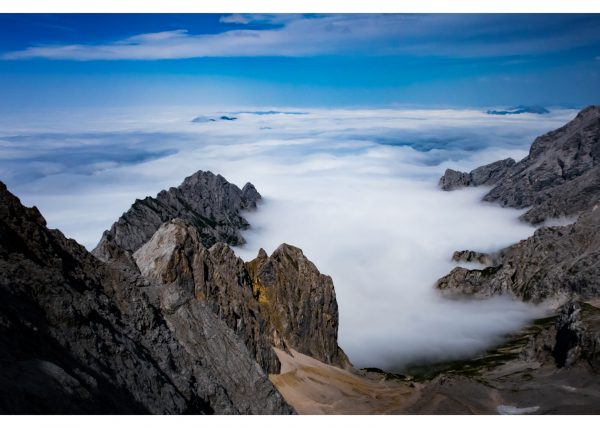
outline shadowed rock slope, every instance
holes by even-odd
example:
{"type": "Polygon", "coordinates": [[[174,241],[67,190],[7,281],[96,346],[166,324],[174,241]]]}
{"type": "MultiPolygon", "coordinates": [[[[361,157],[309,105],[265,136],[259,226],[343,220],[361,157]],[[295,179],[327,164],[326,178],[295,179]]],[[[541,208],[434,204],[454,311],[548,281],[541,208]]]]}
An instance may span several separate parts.
{"type": "Polygon", "coordinates": [[[37,208],[25,208],[1,183],[0,194],[0,413],[151,413],[288,414],[293,412],[267,377],[269,373],[278,373],[281,365],[274,348],[288,353],[294,348],[328,364],[351,367],[345,355],[337,344],[338,310],[331,278],[320,273],[298,248],[283,244],[269,257],[262,249],[257,258],[245,264],[225,242],[240,242],[239,231],[248,224],[239,214],[240,210],[255,207],[260,196],[250,183],[241,190],[215,175],[201,172],[187,178],[179,188],[159,193],[158,198],[138,201],[103,237],[94,255],[56,230],[49,230],[37,208]],[[161,218],[168,219],[156,227],[161,218]]]}
{"type": "Polygon", "coordinates": [[[283,349],[294,348],[324,362],[344,367],[349,365],[347,358],[337,344],[338,311],[332,279],[321,274],[299,249],[283,244],[269,258],[262,249],[256,259],[246,264],[238,258],[228,244],[239,244],[244,241],[239,232],[249,225],[240,214],[241,210],[254,208],[261,197],[252,184],[248,183],[241,190],[221,177],[200,171],[184,180],[181,186],[159,193],[156,199],[148,198],[137,202],[105,233],[94,254],[111,265],[138,271],[149,280],[168,286],[172,284],[193,294],[197,300],[205,303],[244,343],[266,374],[279,372],[280,363],[272,347],[283,349]]]}
{"type": "Polygon", "coordinates": [[[211,172],[199,171],[185,179],[180,186],[161,191],[155,198],[147,197],[142,200],[136,200],[130,209],[121,216],[103,236],[97,247],[93,250],[93,254],[105,261],[111,258],[115,246],[132,253],[147,242],[164,222],[177,218],[183,219],[197,229],[204,245],[210,246],[217,242],[223,242],[234,245],[240,245],[245,242],[240,232],[250,225],[239,213],[243,210],[254,209],[261,196],[252,184],[248,183],[241,189],[225,180],[221,175],[215,175],[211,172]]]}
{"type": "Polygon", "coordinates": [[[136,268],[124,263],[104,264],[74,241],[66,238],[59,231],[47,229],[45,221],[36,208],[25,208],[0,182],[0,413],[227,413],[257,413],[276,414],[293,412],[275,389],[242,340],[228,326],[225,320],[215,315],[208,302],[196,298],[194,290],[178,284],[167,285],[142,278],[136,268]]]}
{"type": "Polygon", "coordinates": [[[301,250],[286,244],[282,245],[269,257],[262,249],[255,260],[245,263],[224,243],[218,243],[209,248],[204,247],[198,232],[194,227],[179,219],[175,219],[162,225],[150,240],[135,252],[133,256],[142,274],[149,279],[164,284],[168,287],[176,285],[178,289],[185,289],[199,301],[205,302],[244,342],[266,373],[278,373],[280,365],[274,347],[285,350],[293,348],[327,363],[342,366],[349,365],[346,357],[337,344],[338,312],[333,285],[330,277],[320,274],[316,267],[304,256],[301,250]]]}
{"type": "MultiPolygon", "coordinates": [[[[529,209],[521,218],[525,221],[536,224],[559,217],[570,216],[575,222],[564,226],[541,227],[529,238],[482,259],[488,266],[471,270],[459,267],[438,281],[437,286],[447,294],[464,294],[486,296],[497,294],[510,294],[524,300],[537,302],[549,299],[565,300],[572,297],[586,299],[596,298],[600,292],[600,200],[600,106],[591,106],[584,109],[569,124],[535,139],[527,157],[515,164],[505,161],[504,172],[492,174],[488,180],[471,180],[471,185],[490,184],[495,185],[485,197],[484,201],[497,202],[504,206],[529,209]]],[[[446,190],[460,187],[465,179],[455,179],[456,172],[447,171],[439,184],[446,190]]]]}

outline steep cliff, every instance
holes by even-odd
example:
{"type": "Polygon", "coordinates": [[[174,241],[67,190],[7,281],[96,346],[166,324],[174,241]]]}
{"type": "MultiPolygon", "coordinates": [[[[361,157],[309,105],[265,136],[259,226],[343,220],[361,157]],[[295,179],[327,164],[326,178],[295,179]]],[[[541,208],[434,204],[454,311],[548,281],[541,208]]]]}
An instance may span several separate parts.
{"type": "Polygon", "coordinates": [[[593,208],[581,215],[576,223],[567,226],[543,227],[539,229],[529,238],[500,251],[491,258],[487,258],[488,266],[482,269],[468,269],[457,267],[438,281],[437,287],[447,295],[464,294],[483,296],[509,294],[527,301],[539,302],[548,299],[565,300],[572,297],[588,299],[600,296],[600,209],[593,208]]]}
{"type": "Polygon", "coordinates": [[[283,243],[269,257],[262,249],[256,258],[246,264],[252,281],[253,296],[258,300],[262,316],[269,322],[272,341],[278,347],[282,349],[290,348],[326,363],[341,367],[349,367],[350,364],[346,356],[337,344],[338,322],[338,308],[333,283],[331,277],[321,274],[313,263],[308,260],[300,249],[283,243]]]}
{"type": "MultiPolygon", "coordinates": [[[[589,298],[597,297],[600,292],[600,197],[600,106],[591,106],[582,110],[571,122],[560,128],[537,138],[533,143],[528,156],[514,165],[506,164],[500,179],[494,181],[495,187],[484,197],[484,201],[497,202],[504,206],[530,209],[521,217],[525,221],[537,224],[545,220],[568,216],[575,222],[563,226],[541,227],[531,237],[487,257],[485,269],[467,269],[458,267],[437,282],[437,287],[447,294],[464,294],[484,296],[507,293],[525,300],[537,302],[548,299],[589,298]]],[[[461,186],[464,181],[454,179],[455,173],[447,171],[439,183],[447,190],[461,186]]]]}
{"type": "Polygon", "coordinates": [[[589,106],[579,112],[575,118],[564,126],[535,139],[526,158],[516,163],[510,159],[496,162],[476,169],[469,173],[462,173],[448,169],[440,181],[440,185],[445,191],[467,186],[495,185],[482,199],[489,202],[496,202],[503,206],[530,209],[521,217],[526,221],[536,224],[550,218],[575,215],[590,207],[600,199],[600,106],[589,106]]]}
{"type": "Polygon", "coordinates": [[[93,250],[93,254],[105,261],[111,258],[111,253],[115,246],[127,251],[133,252],[146,243],[164,222],[177,218],[183,219],[198,230],[202,241],[207,247],[219,241],[234,245],[239,245],[245,242],[240,232],[250,225],[239,213],[243,210],[254,209],[261,196],[252,184],[248,183],[241,189],[230,183],[221,176],[209,172],[199,171],[185,179],[180,186],[161,191],[155,198],[147,197],[142,200],[136,200],[130,209],[121,216],[103,236],[97,247],[93,250]]]}
{"type": "Polygon", "coordinates": [[[442,189],[448,191],[457,189],[463,187],[474,187],[482,185],[491,185],[495,184],[510,173],[516,162],[511,157],[503,160],[497,161],[490,164],[479,167],[469,173],[457,171],[448,168],[445,173],[440,179],[439,184],[442,189]]]}
{"type": "Polygon", "coordinates": [[[255,260],[244,264],[225,243],[218,243],[209,248],[204,247],[196,229],[182,220],[176,219],[162,225],[152,238],[133,255],[142,274],[148,278],[162,283],[170,287],[175,285],[184,288],[195,295],[196,299],[204,302],[239,335],[264,370],[269,373],[278,373],[280,365],[274,347],[286,350],[292,348],[325,362],[341,366],[350,365],[337,343],[338,313],[334,288],[330,277],[321,274],[298,248],[283,244],[269,258],[263,250],[255,260]]]}
{"type": "Polygon", "coordinates": [[[282,399],[243,342],[209,307],[208,303],[195,298],[193,291],[181,286],[168,286],[144,279],[126,263],[105,264],[56,230],[48,230],[37,208],[25,208],[0,182],[0,413],[7,413],[291,413],[292,409],[282,399]]]}

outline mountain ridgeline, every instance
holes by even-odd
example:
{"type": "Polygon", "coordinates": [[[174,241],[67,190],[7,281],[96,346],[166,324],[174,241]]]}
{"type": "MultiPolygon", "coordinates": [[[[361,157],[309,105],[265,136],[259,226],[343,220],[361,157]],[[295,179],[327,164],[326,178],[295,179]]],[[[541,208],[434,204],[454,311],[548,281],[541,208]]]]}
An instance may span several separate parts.
{"type": "Polygon", "coordinates": [[[255,208],[261,196],[249,182],[242,190],[213,173],[200,171],[184,180],[181,186],[158,193],[157,197],[137,201],[103,236],[93,254],[58,231],[49,229],[37,208],[27,208],[0,183],[0,365],[0,413],[152,413],[287,414],[294,413],[267,377],[281,367],[273,347],[285,351],[296,350],[329,364],[345,367],[350,364],[337,343],[338,313],[332,279],[320,273],[298,248],[283,244],[269,257],[262,249],[257,258],[245,264],[227,245],[242,243],[241,231],[249,226],[241,211],[255,208]]]}
{"type": "Polygon", "coordinates": [[[550,299],[564,301],[573,298],[593,299],[600,296],[600,164],[600,106],[591,106],[580,111],[574,119],[564,126],[535,139],[527,156],[519,162],[508,159],[477,168],[469,173],[447,170],[440,180],[440,187],[446,191],[468,186],[493,186],[482,200],[508,207],[528,209],[521,217],[523,221],[542,226],[529,238],[485,257],[487,263],[480,269],[466,269],[459,266],[438,282],[437,287],[446,294],[461,294],[485,296],[508,294],[527,301],[539,302],[550,299]],[[550,223],[572,223],[562,226],[544,226],[544,222],[550,223]]]}
{"type": "Polygon", "coordinates": [[[199,171],[185,179],[180,186],[161,191],[155,198],[147,197],[142,200],[136,200],[130,209],[121,216],[103,236],[93,253],[102,260],[110,260],[110,247],[115,245],[123,250],[133,252],[149,240],[162,224],[172,219],[179,218],[194,226],[197,230],[203,244],[209,247],[219,241],[234,245],[241,245],[245,242],[240,232],[249,227],[248,223],[239,213],[244,210],[255,209],[261,197],[253,185],[248,183],[241,189],[225,180],[221,175],[215,175],[210,172],[199,171]]]}

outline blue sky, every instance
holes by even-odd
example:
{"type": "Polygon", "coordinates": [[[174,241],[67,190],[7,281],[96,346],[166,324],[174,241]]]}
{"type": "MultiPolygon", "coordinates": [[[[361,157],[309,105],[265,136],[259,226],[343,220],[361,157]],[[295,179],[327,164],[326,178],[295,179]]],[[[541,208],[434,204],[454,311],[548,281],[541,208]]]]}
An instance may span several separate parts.
{"type": "Polygon", "coordinates": [[[480,106],[526,104],[577,107],[598,102],[600,91],[600,15],[455,15],[257,15],[169,14],[9,15],[0,15],[0,109],[15,109],[96,106],[165,105],[198,105],[221,106],[246,105],[327,106],[480,106]]]}

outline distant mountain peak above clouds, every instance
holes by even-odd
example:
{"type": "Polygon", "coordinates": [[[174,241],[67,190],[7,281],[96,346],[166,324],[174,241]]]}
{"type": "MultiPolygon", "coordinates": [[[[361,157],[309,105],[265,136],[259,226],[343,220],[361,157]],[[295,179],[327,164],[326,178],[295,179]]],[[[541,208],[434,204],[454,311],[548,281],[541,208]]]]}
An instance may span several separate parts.
{"type": "Polygon", "coordinates": [[[209,116],[198,116],[194,118],[191,122],[194,123],[205,123],[223,121],[234,121],[238,119],[237,117],[233,116],[222,115],[220,116],[211,117],[209,116]]]}
{"type": "Polygon", "coordinates": [[[515,107],[514,107],[503,110],[488,110],[486,113],[490,115],[511,115],[527,113],[538,114],[547,114],[551,112],[549,110],[541,106],[534,105],[532,106],[520,105],[515,107]]]}

